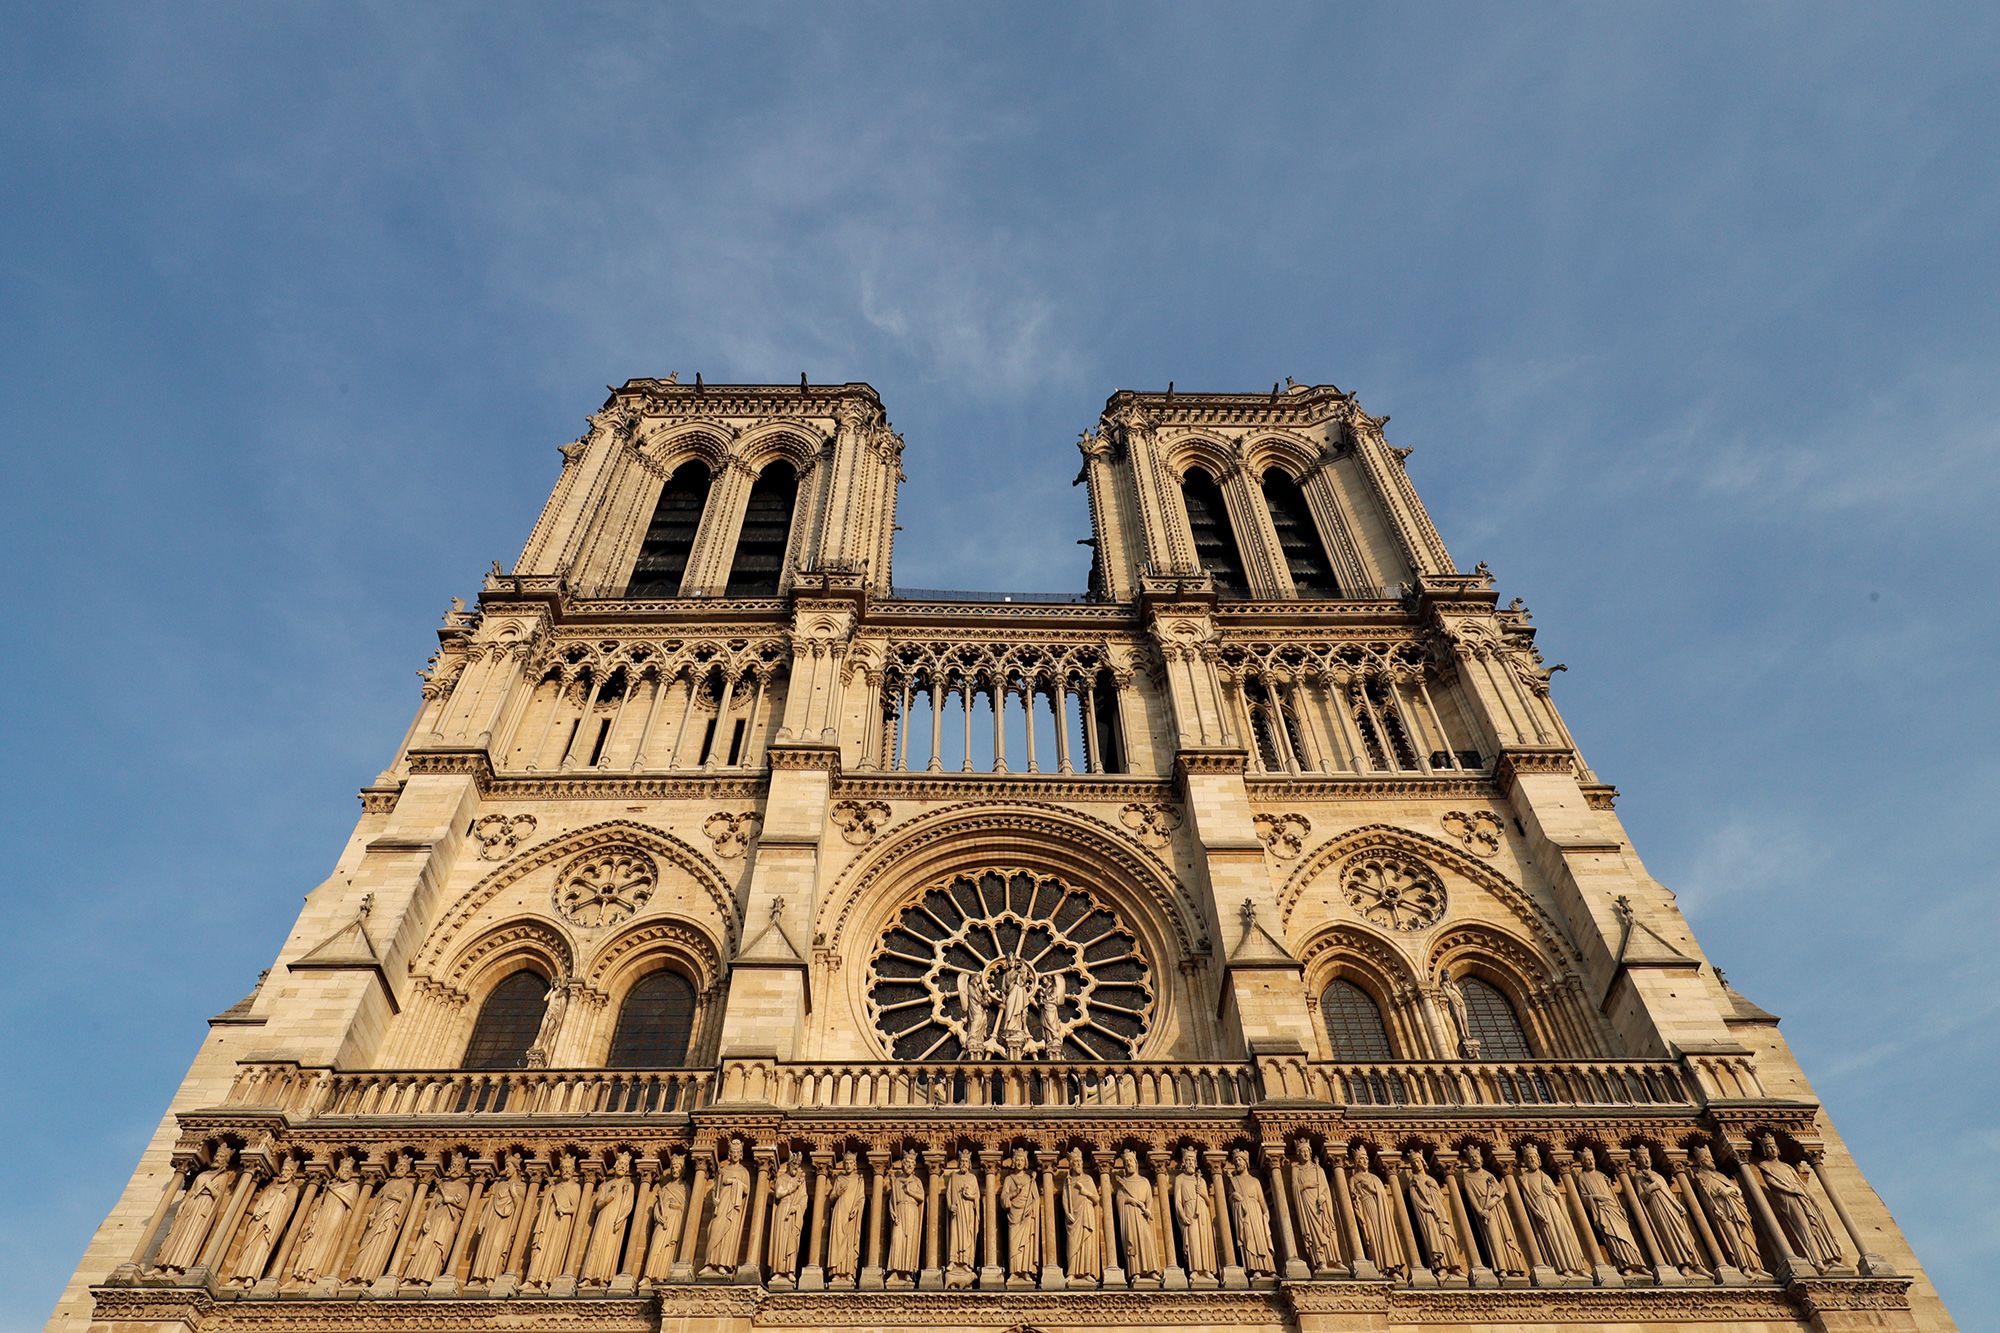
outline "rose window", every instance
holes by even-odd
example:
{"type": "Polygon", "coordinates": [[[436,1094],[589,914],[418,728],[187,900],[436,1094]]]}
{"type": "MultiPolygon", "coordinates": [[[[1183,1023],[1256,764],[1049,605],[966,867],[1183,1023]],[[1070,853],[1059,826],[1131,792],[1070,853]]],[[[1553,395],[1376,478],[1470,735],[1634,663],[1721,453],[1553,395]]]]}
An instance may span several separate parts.
{"type": "Polygon", "coordinates": [[[1341,880],[1348,904],[1369,923],[1403,931],[1415,931],[1435,924],[1444,914],[1446,899],[1444,887],[1435,874],[1421,862],[1391,854],[1368,853],[1349,861],[1341,880]]]}
{"type": "Polygon", "coordinates": [[[582,927],[598,927],[619,924],[635,915],[650,900],[657,883],[657,868],[649,854],[632,847],[613,847],[594,851],[571,862],[558,879],[554,895],[555,905],[564,918],[582,927]]]}
{"type": "Polygon", "coordinates": [[[1129,1060],[1148,1027],[1153,997],[1149,967],[1132,932],[1113,909],[1083,890],[1023,871],[989,871],[957,876],[926,891],[891,921],[872,959],[867,1001],[874,1024],[896,1058],[912,1060],[1129,1060]]]}

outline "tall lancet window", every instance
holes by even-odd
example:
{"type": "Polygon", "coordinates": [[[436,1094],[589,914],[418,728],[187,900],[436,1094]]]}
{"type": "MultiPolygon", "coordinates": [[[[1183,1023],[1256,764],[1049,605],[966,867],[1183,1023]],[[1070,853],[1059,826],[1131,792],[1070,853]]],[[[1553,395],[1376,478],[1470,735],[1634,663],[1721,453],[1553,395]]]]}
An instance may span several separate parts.
{"type": "Polygon", "coordinates": [[[1334,597],[1340,595],[1329,559],[1308,504],[1297,482],[1282,470],[1274,467],[1263,473],[1261,488],[1294,588],[1301,597],[1334,597]]]}
{"type": "Polygon", "coordinates": [[[548,981],[536,971],[524,969],[507,977],[494,988],[482,1006],[462,1062],[466,1069],[515,1069],[524,1067],[545,1015],[550,987],[548,981]]]}
{"type": "Polygon", "coordinates": [[[694,460],[682,464],[665,482],[625,592],[628,597],[677,597],[710,487],[710,474],[705,465],[694,460]]]}
{"type": "Polygon", "coordinates": [[[1182,493],[1198,563],[1211,574],[1219,595],[1243,598],[1249,594],[1242,557],[1234,536],[1225,500],[1217,483],[1207,471],[1197,467],[1189,470],[1182,478],[1182,493]]]}
{"type": "Polygon", "coordinates": [[[767,464],[752,487],[726,589],[726,596],[772,596],[779,591],[788,544],[798,479],[790,463],[779,461],[767,464]]]}

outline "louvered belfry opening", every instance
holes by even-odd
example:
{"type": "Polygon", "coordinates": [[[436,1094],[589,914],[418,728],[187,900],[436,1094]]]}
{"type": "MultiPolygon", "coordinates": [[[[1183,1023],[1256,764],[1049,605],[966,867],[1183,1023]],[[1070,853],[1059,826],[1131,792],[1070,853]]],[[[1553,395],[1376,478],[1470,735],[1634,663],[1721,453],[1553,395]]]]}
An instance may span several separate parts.
{"type": "Polygon", "coordinates": [[[1218,485],[1209,473],[1198,467],[1189,470],[1183,477],[1182,492],[1198,563],[1211,574],[1220,595],[1239,598],[1249,596],[1243,560],[1232,529],[1226,503],[1218,485]]]}
{"type": "Polygon", "coordinates": [[[726,589],[726,596],[774,596],[780,589],[797,487],[797,476],[790,464],[779,461],[765,466],[752,487],[726,589]]]}
{"type": "Polygon", "coordinates": [[[1261,486],[1269,514],[1295,590],[1302,597],[1338,597],[1339,591],[1327,553],[1304,495],[1296,482],[1281,469],[1271,468],[1264,473],[1261,486]]]}
{"type": "Polygon", "coordinates": [[[710,472],[701,462],[688,461],[674,471],[663,486],[626,591],[628,597],[673,597],[678,595],[710,487],[710,472]]]}

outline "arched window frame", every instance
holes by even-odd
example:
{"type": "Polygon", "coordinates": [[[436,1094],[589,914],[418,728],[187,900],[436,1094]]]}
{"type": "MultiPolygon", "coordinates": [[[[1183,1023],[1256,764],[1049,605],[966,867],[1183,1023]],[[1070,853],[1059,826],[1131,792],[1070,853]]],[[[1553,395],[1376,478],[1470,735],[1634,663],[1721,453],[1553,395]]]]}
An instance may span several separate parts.
{"type": "MultiPolygon", "coordinates": [[[[676,463],[662,480],[624,585],[626,597],[679,597],[686,587],[701,544],[701,536],[715,488],[715,471],[705,459],[687,456],[676,463]],[[659,531],[666,520],[663,513],[671,499],[692,496],[692,522],[686,526],[685,543],[676,550],[665,547],[666,534],[659,531]],[[677,570],[670,574],[664,572],[647,580],[649,587],[639,587],[642,569],[650,557],[663,566],[672,569],[677,555],[677,570]],[[687,478],[686,489],[675,490],[687,478]]],[[[689,508],[683,504],[676,511],[684,518],[689,508]]]]}
{"type": "Polygon", "coordinates": [[[593,1067],[608,1067],[617,1026],[633,990],[647,978],[663,971],[676,973],[693,988],[694,1002],[684,1067],[708,1067],[717,1057],[720,1032],[719,1016],[727,982],[721,966],[722,945],[691,919],[673,916],[639,918],[601,947],[584,983],[606,999],[589,1033],[579,1037],[583,1063],[593,1067]]]}
{"type": "Polygon", "coordinates": [[[1197,565],[1210,573],[1219,596],[1240,600],[1255,596],[1245,544],[1228,500],[1227,489],[1205,462],[1198,460],[1181,469],[1179,476],[1179,495],[1193,558],[1197,565]],[[1202,525],[1198,527],[1190,497],[1191,480],[1198,472],[1213,493],[1219,512],[1208,516],[1234,556],[1234,569],[1218,570],[1202,558],[1202,525]]]}
{"type": "Polygon", "coordinates": [[[1336,970],[1320,983],[1316,1001],[1327,1049],[1332,1059],[1344,1062],[1368,1062],[1391,1061],[1398,1059],[1397,1046],[1383,1002],[1362,979],[1336,970]],[[1365,1000],[1372,1010],[1375,1025],[1380,1033],[1382,1049],[1379,1053],[1347,1049],[1335,1033],[1327,1011],[1328,997],[1336,993],[1336,988],[1344,988],[1365,1000]]]}
{"type": "Polygon", "coordinates": [[[1264,507],[1277,548],[1280,574],[1291,593],[1297,597],[1319,599],[1340,597],[1341,581],[1335,565],[1333,551],[1314,508],[1301,483],[1284,467],[1272,462],[1258,476],[1257,494],[1264,507]],[[1303,586],[1291,551],[1285,547],[1285,534],[1289,528],[1310,544],[1309,563],[1317,567],[1308,569],[1310,584],[1303,586]],[[1289,497],[1273,495],[1273,480],[1289,491],[1289,497]],[[1287,512],[1281,513],[1281,502],[1289,499],[1296,502],[1296,510],[1284,503],[1287,512]]]}
{"type": "Polygon", "coordinates": [[[727,564],[721,577],[723,595],[729,597],[760,597],[781,595],[789,584],[801,507],[800,501],[805,479],[804,471],[791,456],[781,453],[765,458],[756,468],[756,474],[745,491],[727,564]],[[764,587],[761,573],[756,587],[746,587],[746,581],[738,578],[738,568],[745,555],[744,543],[748,540],[757,541],[759,558],[772,546],[763,534],[753,536],[752,527],[760,488],[780,466],[790,475],[790,489],[781,543],[777,546],[776,567],[770,587],[764,587]]]}
{"type": "Polygon", "coordinates": [[[503,1071],[525,1068],[527,1056],[541,1027],[553,989],[550,979],[534,961],[521,959],[518,964],[499,973],[485,990],[476,1006],[471,1006],[471,1023],[461,1043],[456,1067],[467,1070],[503,1071]],[[488,1060],[472,1064],[475,1045],[489,1010],[504,990],[518,987],[518,978],[531,977],[541,988],[540,1004],[535,1013],[534,1026],[527,1034],[527,1043],[521,1047],[520,1060],[514,1063],[498,1063],[488,1060]]]}
{"type": "Polygon", "coordinates": [[[655,960],[657,964],[634,975],[613,1004],[608,1007],[610,1018],[606,1047],[601,1063],[606,1068],[687,1068],[697,1048],[698,1029],[702,1013],[702,987],[682,969],[664,961],[655,960]],[[686,1029],[682,1036],[680,1053],[677,1057],[663,1060],[619,1061],[619,1041],[625,1031],[629,1008],[641,994],[642,988],[660,978],[669,978],[687,988],[686,1029]]]}

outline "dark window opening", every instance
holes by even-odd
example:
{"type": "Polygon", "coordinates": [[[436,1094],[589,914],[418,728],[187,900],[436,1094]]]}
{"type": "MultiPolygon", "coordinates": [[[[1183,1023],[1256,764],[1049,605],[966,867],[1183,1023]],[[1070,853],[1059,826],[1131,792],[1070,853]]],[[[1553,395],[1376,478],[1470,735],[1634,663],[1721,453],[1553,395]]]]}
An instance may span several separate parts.
{"type": "Polygon", "coordinates": [[[611,723],[609,718],[601,720],[588,762],[590,766],[595,767],[602,757],[608,740],[611,723]]]}
{"type": "Polygon", "coordinates": [[[1346,1061],[1387,1061],[1395,1058],[1378,1005],[1366,991],[1348,981],[1336,979],[1323,992],[1321,1004],[1327,1031],[1336,1059],[1346,1061]]]}
{"type": "Polygon", "coordinates": [[[1328,557],[1309,506],[1298,484],[1282,470],[1274,468],[1264,472],[1261,487],[1279,544],[1296,591],[1301,597],[1335,597],[1339,594],[1328,557]]]}
{"type": "Polygon", "coordinates": [[[727,596],[773,596],[779,591],[788,544],[797,486],[796,474],[789,463],[774,462],[765,467],[752,487],[725,592],[727,596]]]}
{"type": "Polygon", "coordinates": [[[665,482],[625,592],[630,597],[678,597],[709,489],[710,479],[706,466],[692,461],[682,464],[665,482]]]}
{"type": "Polygon", "coordinates": [[[497,985],[482,1006],[463,1060],[464,1069],[517,1069],[525,1067],[527,1056],[543,1022],[550,986],[546,979],[530,969],[512,974],[497,985]]]}
{"type": "Polygon", "coordinates": [[[692,1034],[696,996],[693,985],[678,973],[664,970],[649,974],[636,982],[623,1000],[606,1064],[612,1068],[677,1068],[685,1063],[692,1034]]]}
{"type": "Polygon", "coordinates": [[[1457,982],[1465,1002],[1470,1033],[1480,1044],[1480,1058],[1486,1060],[1525,1060],[1533,1058],[1526,1037],[1513,1007],[1503,992],[1489,982],[1477,977],[1467,976],[1457,982]]]}
{"type": "Polygon", "coordinates": [[[1226,502],[1215,480],[1202,468],[1192,468],[1183,476],[1182,493],[1198,563],[1211,574],[1219,595],[1240,598],[1248,596],[1248,587],[1241,555],[1230,523],[1226,502]]]}

